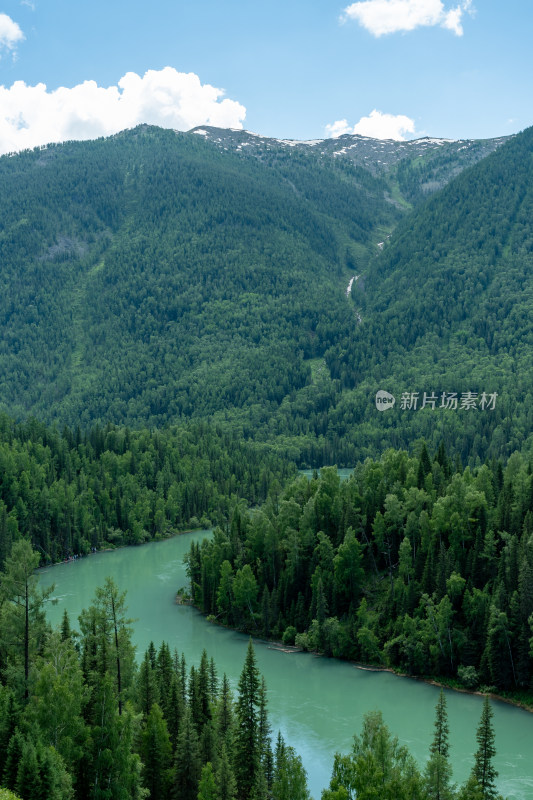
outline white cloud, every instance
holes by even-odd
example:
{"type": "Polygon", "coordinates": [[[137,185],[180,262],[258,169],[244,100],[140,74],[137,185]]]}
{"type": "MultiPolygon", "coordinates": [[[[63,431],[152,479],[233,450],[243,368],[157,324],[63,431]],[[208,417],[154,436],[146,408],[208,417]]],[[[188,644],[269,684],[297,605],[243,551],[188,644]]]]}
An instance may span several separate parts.
{"type": "Polygon", "coordinates": [[[352,128],[349,125],[347,119],[339,120],[331,124],[326,125],[325,129],[327,138],[336,138],[344,134],[351,133],[353,132],[352,128]]]}
{"type": "Polygon", "coordinates": [[[465,12],[471,12],[471,0],[461,0],[458,5],[452,8],[446,8],[441,0],[361,0],[345,7],[341,20],[352,19],[356,21],[376,37],[391,33],[411,31],[419,27],[428,26],[439,26],[451,30],[458,36],[463,36],[462,18],[465,12]]]}
{"type": "Polygon", "coordinates": [[[43,82],[31,87],[19,80],[9,88],[0,85],[0,153],[8,152],[71,139],[87,139],[110,135],[141,123],[147,123],[180,130],[186,130],[202,124],[224,127],[241,128],[247,110],[240,103],[223,97],[224,91],[207,84],[202,85],[198,76],[193,73],[182,73],[169,66],[159,71],[149,70],[142,77],[132,72],[127,73],[114,85],[106,88],[98,86],[95,81],[86,81],[71,88],[61,87],[49,92],[43,82]]]}
{"type": "Polygon", "coordinates": [[[345,134],[357,134],[378,139],[384,139],[405,140],[405,134],[415,134],[415,121],[404,115],[395,115],[383,113],[374,109],[369,116],[363,117],[351,128],[346,119],[337,121],[326,126],[326,135],[332,138],[345,134]]]}
{"type": "Polygon", "coordinates": [[[4,13],[0,13],[0,55],[3,50],[8,50],[14,52],[17,44],[25,38],[21,29],[17,23],[4,13]]]}

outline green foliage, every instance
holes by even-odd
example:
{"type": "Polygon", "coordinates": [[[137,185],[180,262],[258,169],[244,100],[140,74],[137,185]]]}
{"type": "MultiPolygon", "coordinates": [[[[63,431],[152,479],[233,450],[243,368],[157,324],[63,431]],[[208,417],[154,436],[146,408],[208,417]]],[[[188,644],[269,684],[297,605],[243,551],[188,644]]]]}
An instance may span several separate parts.
{"type": "MultiPolygon", "coordinates": [[[[530,690],[533,673],[533,482],[531,462],[531,291],[533,130],[525,131],[424,203],[422,196],[454,172],[453,148],[399,164],[392,174],[379,176],[342,161],[269,147],[251,157],[224,151],[199,138],[142,126],[106,141],[73,143],[0,159],[0,259],[2,266],[0,373],[0,404],[19,420],[36,414],[63,429],[0,417],[0,773],[4,785],[25,800],[153,799],[307,800],[306,776],[300,758],[279,736],[273,759],[264,687],[250,643],[235,705],[225,675],[220,686],[205,653],[188,678],[183,657],[152,646],[137,670],[123,597],[110,579],[81,617],[78,635],[65,617],[60,632],[49,631],[33,573],[36,566],[101,548],[158,539],[190,526],[216,527],[213,539],[192,547],[187,563],[193,599],[206,612],[231,625],[342,658],[388,664],[413,674],[458,677],[467,688],[490,683],[506,693],[530,690]],[[380,415],[371,402],[377,387],[395,392],[498,392],[495,410],[392,410],[380,415]],[[351,479],[342,484],[333,468],[280,489],[295,472],[291,463],[348,463],[381,453],[357,466],[351,479]],[[375,258],[375,244],[406,215],[406,198],[417,205],[375,258]],[[355,272],[360,276],[347,299],[345,285],[355,272]],[[414,445],[417,457],[397,448],[414,445]]],[[[337,756],[327,800],[453,799],[445,702],[441,694],[429,760],[423,776],[377,712],[368,716],[349,756],[337,756]]],[[[496,800],[493,733],[489,701],[484,704],[472,777],[457,795],[464,800],[496,800]]],[[[483,146],[459,158],[477,160],[483,146]]]]}
{"type": "Polygon", "coordinates": [[[341,340],[324,355],[332,379],[346,390],[328,416],[329,430],[357,446],[363,455],[374,455],[386,446],[405,447],[422,437],[435,449],[441,440],[465,462],[504,457],[526,445],[531,434],[531,371],[532,261],[533,163],[531,159],[533,132],[530,128],[460,175],[401,222],[354,289],[354,297],[363,321],[349,341],[341,340]],[[422,409],[424,393],[436,392],[440,407],[442,391],[483,393],[498,392],[495,411],[422,409]],[[395,408],[380,415],[371,402],[377,390],[383,388],[396,395],[395,408]],[[418,392],[418,410],[400,409],[401,393],[418,392]]]}
{"type": "Polygon", "coordinates": [[[211,762],[207,762],[202,769],[202,773],[199,785],[198,800],[218,800],[218,796],[216,783],[211,762]]]}
{"type": "Polygon", "coordinates": [[[158,705],[154,703],[151,707],[146,720],[146,726],[142,734],[141,750],[140,754],[143,765],[143,783],[150,793],[151,800],[164,800],[168,795],[168,790],[170,783],[170,766],[172,755],[172,748],[166,722],[158,705]]]}
{"type": "Polygon", "coordinates": [[[400,746],[396,737],[393,737],[384,723],[380,712],[370,712],[364,716],[362,736],[355,735],[351,755],[343,757],[336,755],[330,787],[329,791],[323,792],[323,800],[331,800],[346,797],[351,799],[356,796],[358,800],[422,800],[423,796],[421,777],[412,758],[405,747],[400,746]]]}
{"type": "Polygon", "coordinates": [[[18,684],[18,693],[27,701],[29,694],[30,669],[32,657],[42,645],[46,630],[44,614],[42,606],[45,598],[51,594],[53,587],[43,593],[38,586],[38,577],[33,573],[39,562],[39,555],[32,550],[30,542],[26,540],[19,540],[13,544],[11,554],[6,560],[4,573],[0,575],[0,650],[5,671],[14,673],[13,685],[18,684]]]}
{"type": "Polygon", "coordinates": [[[336,754],[329,788],[322,792],[322,800],[419,800],[504,800],[494,789],[494,780],[497,774],[491,766],[491,760],[495,753],[493,732],[490,720],[493,713],[486,697],[477,736],[479,747],[475,757],[475,764],[469,779],[458,791],[450,783],[451,769],[448,759],[448,728],[445,698],[442,690],[436,709],[435,734],[430,749],[430,757],[422,775],[406,747],[400,746],[397,737],[393,737],[383,720],[381,712],[370,712],[364,716],[362,734],[354,736],[354,744],[351,753],[347,755],[336,754]]]}
{"type": "Polygon", "coordinates": [[[228,755],[225,744],[222,744],[217,773],[216,777],[219,795],[219,800],[235,800],[236,796],[236,784],[234,775],[228,755]]]}
{"type": "Polygon", "coordinates": [[[197,800],[198,787],[199,783],[201,768],[197,733],[192,721],[191,710],[187,707],[184,714],[180,728],[175,755],[172,796],[176,800],[197,800]]]}
{"type": "Polygon", "coordinates": [[[0,789],[0,800],[21,800],[21,798],[16,796],[14,793],[7,789],[1,788],[0,789]]]}
{"type": "Polygon", "coordinates": [[[425,790],[429,800],[452,800],[454,792],[450,783],[452,771],[448,758],[449,750],[449,730],[445,695],[441,689],[436,709],[435,728],[434,738],[430,747],[430,757],[427,763],[424,775],[425,790]]]}
{"type": "MultiPolygon", "coordinates": [[[[192,666],[188,682],[185,660],[163,643],[157,651],[152,643],[144,655],[141,670],[127,669],[129,629],[124,618],[124,597],[109,580],[80,619],[80,633],[73,631],[64,639],[61,630],[44,629],[42,652],[30,651],[31,697],[21,707],[15,703],[16,674],[7,671],[0,692],[0,740],[5,746],[1,777],[6,800],[16,791],[19,800],[87,800],[148,800],[240,799],[309,800],[306,773],[297,752],[279,734],[273,755],[265,682],[259,674],[251,639],[249,644],[234,704],[226,675],[218,682],[216,666],[203,652],[198,668],[192,666]],[[117,658],[113,602],[115,606],[119,656],[124,665],[123,706],[120,714],[117,658]]],[[[450,800],[455,796],[449,784],[447,716],[442,693],[437,706],[435,732],[428,765],[423,778],[408,752],[387,729],[379,712],[366,715],[361,736],[356,736],[351,755],[335,757],[331,785],[322,795],[329,800],[353,800],[354,794],[363,799],[450,800]]],[[[495,770],[491,767],[495,751],[490,708],[486,702],[477,735],[478,745],[471,781],[460,791],[462,800],[500,800],[494,789],[495,770]]],[[[372,613],[364,607],[359,610],[360,619],[371,625],[372,613]]],[[[306,487],[301,480],[291,488],[293,498],[306,487]]]]}
{"type": "Polygon", "coordinates": [[[29,705],[26,712],[28,718],[40,731],[42,743],[55,748],[69,769],[73,769],[81,757],[88,742],[88,729],[82,716],[88,700],[90,691],[85,682],[78,653],[70,640],[62,641],[56,630],[47,639],[42,655],[35,661],[35,676],[29,705]]]}
{"type": "Polygon", "coordinates": [[[122,713],[125,698],[131,688],[134,668],[134,652],[131,640],[131,620],[126,618],[125,593],[120,594],[113,579],[108,576],[103,587],[97,589],[94,604],[82,612],[79,619],[81,635],[82,666],[88,683],[97,686],[105,675],[112,680],[119,717],[122,713]]]}
{"type": "Polygon", "coordinates": [[[261,753],[261,745],[259,735],[260,682],[254,649],[250,639],[244,665],[239,681],[236,708],[236,724],[234,752],[234,765],[237,784],[237,797],[241,800],[246,800],[254,788],[260,765],[261,753]]]}
{"type": "Polygon", "coordinates": [[[273,800],[310,800],[310,796],[307,788],[306,773],[303,767],[301,759],[297,754],[293,747],[284,745],[278,754],[276,760],[272,790],[272,794],[273,800]]]}
{"type": "MultiPolygon", "coordinates": [[[[142,126],[104,141],[68,143],[0,159],[0,254],[3,288],[0,298],[0,404],[19,420],[34,414],[44,420],[88,429],[95,423],[157,428],[195,418],[210,419],[243,437],[268,442],[301,464],[353,463],[356,458],[378,455],[386,446],[404,447],[423,437],[435,449],[442,438],[465,461],[503,456],[523,446],[531,432],[529,339],[531,252],[531,131],[524,131],[451,182],[426,203],[421,199],[501,142],[427,148],[412,157],[396,152],[397,167],[377,175],[343,158],[268,144],[235,153],[203,138],[142,126]],[[425,392],[498,392],[495,411],[400,411],[401,392],[425,392]],[[388,414],[378,413],[371,399],[385,385],[399,400],[388,414]],[[356,273],[359,277],[347,299],[345,286],[356,273]]],[[[154,505],[151,535],[165,531],[169,513],[164,502],[154,505]]],[[[2,525],[11,524],[0,508],[0,557],[2,561],[2,525]]],[[[146,535],[140,518],[133,537],[146,535]]]]}
{"type": "Polygon", "coordinates": [[[134,431],[109,425],[104,429],[97,427],[86,434],[65,429],[61,434],[34,421],[19,425],[0,415],[0,553],[4,564],[14,542],[22,536],[38,549],[43,563],[85,554],[95,548],[140,543],[172,534],[185,528],[225,522],[237,498],[245,498],[251,505],[265,499],[275,480],[282,482],[295,473],[294,465],[263,447],[246,443],[205,423],[196,423],[159,432],[134,431]]]}
{"type": "Polygon", "coordinates": [[[493,758],[496,754],[495,743],[495,737],[492,722],[493,712],[488,697],[485,697],[482,713],[476,736],[478,745],[478,749],[475,754],[475,761],[472,773],[472,777],[477,783],[481,793],[482,800],[501,800],[495,788],[495,780],[498,774],[492,763],[493,758]]]}
{"type": "Polygon", "coordinates": [[[459,678],[468,689],[483,684],[514,692],[530,689],[533,667],[531,654],[533,550],[530,543],[533,482],[530,463],[518,454],[512,455],[504,469],[497,461],[472,469],[443,470],[448,458],[442,446],[432,458],[388,450],[379,461],[368,460],[357,466],[348,481],[340,482],[334,469],[327,468],[310,480],[300,476],[277,499],[266,501],[260,512],[247,515],[236,509],[227,529],[217,529],[212,539],[191,551],[188,569],[203,611],[251,633],[260,627],[262,634],[333,656],[395,667],[410,674],[459,678]],[[420,489],[418,477],[421,463],[425,484],[420,489]]]}
{"type": "Polygon", "coordinates": [[[4,334],[0,357],[0,382],[4,407],[19,418],[31,413],[46,420],[87,427],[98,419],[136,426],[161,426],[185,417],[225,414],[228,408],[242,409],[250,427],[285,398],[311,381],[308,359],[322,356],[342,332],[349,337],[357,323],[341,288],[359,253],[367,253],[377,227],[397,220],[400,212],[383,197],[384,182],[352,167],[340,168],[335,162],[281,155],[275,164],[222,151],[198,137],[144,126],[104,140],[71,143],[0,159],[0,256],[3,272],[0,318],[4,334]]]}

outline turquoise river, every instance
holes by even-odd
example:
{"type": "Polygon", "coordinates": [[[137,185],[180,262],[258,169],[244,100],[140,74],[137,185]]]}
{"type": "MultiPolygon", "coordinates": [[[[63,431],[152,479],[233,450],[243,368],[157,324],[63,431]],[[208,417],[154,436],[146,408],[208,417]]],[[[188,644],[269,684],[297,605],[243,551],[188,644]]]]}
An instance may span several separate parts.
{"type": "MultiPolygon", "coordinates": [[[[275,735],[278,729],[301,756],[307,772],[312,796],[318,800],[322,788],[328,785],[334,752],[349,750],[353,733],[360,731],[363,713],[380,708],[389,727],[410,749],[421,765],[425,761],[433,729],[434,711],[439,689],[421,682],[387,673],[363,670],[351,664],[297,652],[286,653],[265,642],[256,641],[256,650],[259,666],[267,681],[270,718],[275,735]]],[[[220,673],[226,672],[235,689],[244,659],[248,637],[208,623],[196,609],[175,604],[175,591],[187,583],[183,559],[192,542],[209,535],[208,530],[179,536],[160,542],[95,554],[80,560],[55,566],[40,572],[43,587],[54,583],[57,603],[47,606],[50,622],[57,625],[66,607],[74,626],[81,610],[91,603],[95,590],[109,574],[127,594],[128,614],[135,619],[134,638],[139,661],[151,639],[157,646],[163,640],[184,654],[189,665],[198,664],[203,647],[214,658],[220,673]]],[[[501,702],[494,702],[499,791],[510,800],[533,800],[533,715],[501,702]]],[[[480,697],[449,691],[447,695],[455,781],[462,782],[468,777],[476,747],[475,736],[482,705],[480,697]]]]}

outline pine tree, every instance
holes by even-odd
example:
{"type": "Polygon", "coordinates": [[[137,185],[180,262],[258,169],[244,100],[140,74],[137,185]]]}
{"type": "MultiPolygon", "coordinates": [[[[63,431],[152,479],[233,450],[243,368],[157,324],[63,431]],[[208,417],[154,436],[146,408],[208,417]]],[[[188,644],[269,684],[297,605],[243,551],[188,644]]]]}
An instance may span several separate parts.
{"type": "Polygon", "coordinates": [[[152,667],[149,652],[147,651],[141,664],[137,679],[137,700],[139,708],[146,717],[149,714],[153,704],[159,702],[159,689],[155,671],[152,667]]]}
{"type": "Polygon", "coordinates": [[[224,672],[222,683],[221,692],[217,704],[216,717],[219,742],[225,746],[229,753],[233,745],[234,721],[233,699],[227,675],[224,672]]]}
{"type": "Polygon", "coordinates": [[[197,800],[218,800],[219,796],[215,780],[212,763],[207,762],[202,769],[201,777],[199,787],[197,800]]]}
{"type": "Polygon", "coordinates": [[[170,693],[172,684],[173,672],[172,658],[168,644],[166,642],[162,642],[160,649],[157,655],[157,659],[155,671],[157,678],[159,693],[159,703],[164,716],[167,720],[170,714],[170,693]]]}
{"type": "Polygon", "coordinates": [[[211,657],[209,665],[209,689],[211,702],[215,703],[218,692],[218,680],[216,666],[214,659],[211,657]]]}
{"type": "Polygon", "coordinates": [[[26,712],[26,718],[39,733],[39,737],[43,745],[54,747],[70,770],[79,762],[88,739],[89,731],[84,719],[83,714],[89,694],[84,682],[78,654],[71,639],[63,640],[59,631],[54,631],[48,638],[40,660],[36,664],[35,677],[32,683],[32,695],[31,702],[26,712]]]}
{"type": "Polygon", "coordinates": [[[45,747],[39,744],[36,749],[39,768],[40,790],[40,796],[39,800],[71,800],[74,796],[71,776],[68,772],[62,759],[58,752],[52,747],[45,747]]]}
{"type": "Polygon", "coordinates": [[[200,664],[198,671],[198,702],[201,715],[200,720],[201,727],[211,718],[210,703],[210,687],[209,662],[205,648],[202,653],[200,664]]]}
{"type": "Polygon", "coordinates": [[[495,787],[495,780],[498,774],[493,765],[492,761],[496,753],[495,744],[495,736],[492,723],[493,713],[488,697],[485,697],[482,713],[476,736],[478,745],[478,749],[475,754],[475,762],[472,772],[472,776],[476,781],[481,791],[482,800],[496,800],[499,796],[495,787]]]}
{"type": "Polygon", "coordinates": [[[430,751],[432,755],[436,754],[441,755],[447,759],[449,752],[449,745],[448,740],[449,730],[447,714],[447,707],[446,698],[443,690],[441,688],[436,708],[435,731],[433,741],[430,747],[430,751]]]}
{"type": "Polygon", "coordinates": [[[119,717],[113,676],[106,672],[97,684],[95,701],[92,710],[94,722],[91,733],[92,752],[88,754],[92,773],[90,777],[91,785],[90,794],[91,800],[107,800],[112,797],[118,800],[137,798],[140,786],[140,760],[138,755],[133,752],[133,717],[127,706],[119,717]]]}
{"type": "Polygon", "coordinates": [[[184,703],[186,702],[187,684],[187,668],[186,661],[184,653],[182,653],[180,663],[179,673],[180,685],[183,699],[184,703]]]}
{"type": "Polygon", "coordinates": [[[433,740],[430,749],[430,758],[426,766],[424,778],[427,795],[429,800],[450,800],[453,796],[453,791],[450,785],[450,780],[452,771],[448,759],[449,746],[448,741],[448,725],[446,705],[446,700],[443,690],[441,689],[436,708],[435,731],[433,740]]]}
{"type": "Polygon", "coordinates": [[[268,800],[269,796],[269,792],[268,785],[266,778],[262,769],[257,771],[253,790],[250,796],[250,800],[268,800]]]}
{"type": "Polygon", "coordinates": [[[96,590],[96,605],[103,619],[103,623],[107,628],[111,646],[113,669],[116,680],[119,716],[122,714],[123,704],[123,692],[128,687],[133,671],[133,662],[134,656],[131,641],[131,632],[130,625],[132,620],[126,618],[125,593],[120,593],[113,579],[109,577],[105,579],[104,587],[96,590]]]}
{"type": "Polygon", "coordinates": [[[23,676],[23,698],[27,701],[29,694],[29,675],[32,656],[39,648],[44,638],[46,627],[42,602],[53,592],[53,585],[43,592],[38,586],[38,578],[34,573],[39,563],[39,555],[33,551],[29,540],[21,539],[13,544],[11,554],[6,560],[4,571],[0,576],[1,635],[0,640],[0,654],[5,661],[11,662],[17,668],[22,668],[23,676]]]}
{"type": "Polygon", "coordinates": [[[18,766],[21,760],[24,746],[24,738],[17,728],[9,741],[5,758],[5,763],[1,783],[9,789],[14,790],[16,786],[17,778],[18,766]]]}
{"type": "Polygon", "coordinates": [[[282,736],[280,731],[278,731],[278,735],[276,740],[275,755],[275,773],[279,770],[284,760],[286,747],[285,742],[282,736]]]}
{"type": "Polygon", "coordinates": [[[140,753],[143,766],[143,784],[149,791],[150,800],[164,800],[168,797],[169,779],[169,773],[171,761],[171,745],[166,723],[161,710],[157,704],[153,704],[147,718],[146,726],[142,733],[140,753]]]}
{"type": "Polygon", "coordinates": [[[147,653],[152,669],[155,670],[157,665],[157,654],[155,646],[153,641],[150,641],[147,651],[147,653]]]}
{"type": "Polygon", "coordinates": [[[197,800],[198,787],[201,769],[199,754],[198,739],[195,727],[192,720],[190,709],[187,707],[184,713],[177,742],[174,767],[174,772],[172,796],[173,800],[197,800]]]}
{"type": "Polygon", "coordinates": [[[510,639],[509,621],[506,613],[493,606],[491,610],[486,643],[485,654],[492,681],[497,685],[508,689],[517,684],[513,656],[510,639]]]}
{"type": "Polygon", "coordinates": [[[267,695],[266,682],[264,676],[261,676],[261,680],[258,694],[259,700],[258,732],[260,753],[262,759],[268,749],[271,749],[271,743],[270,739],[271,733],[271,727],[268,719],[267,704],[267,695]]]}
{"type": "Polygon", "coordinates": [[[68,613],[66,607],[63,614],[60,630],[61,638],[64,641],[71,638],[72,634],[70,624],[68,613]]]}
{"type": "Polygon", "coordinates": [[[272,793],[276,800],[309,800],[309,795],[307,787],[307,776],[300,757],[296,753],[293,747],[284,745],[277,750],[276,759],[276,766],[272,790],[272,793]]]}
{"type": "Polygon", "coordinates": [[[420,453],[418,470],[417,477],[417,485],[419,489],[424,488],[425,478],[431,471],[431,462],[428,454],[427,449],[425,442],[424,442],[420,453]]]}
{"type": "Polygon", "coordinates": [[[82,612],[79,618],[82,637],[82,664],[86,677],[92,685],[97,684],[106,673],[112,677],[115,688],[119,717],[123,710],[125,695],[131,684],[134,672],[134,652],[131,640],[131,620],[126,618],[125,593],[120,593],[113,579],[108,577],[105,581],[104,586],[96,590],[94,604],[82,612]]]}
{"type": "Polygon", "coordinates": [[[449,460],[446,451],[445,446],[443,441],[441,440],[437,453],[436,459],[443,469],[444,474],[447,479],[450,477],[451,471],[449,460]]]}
{"type": "Polygon", "coordinates": [[[236,783],[234,774],[225,744],[222,743],[216,776],[216,781],[219,794],[218,800],[236,800],[236,783]]]}
{"type": "Polygon", "coordinates": [[[188,687],[188,705],[191,711],[192,721],[195,726],[198,734],[200,732],[203,724],[203,720],[202,707],[200,695],[199,679],[198,672],[193,664],[190,671],[188,687]]]}
{"type": "Polygon", "coordinates": [[[41,783],[36,751],[33,743],[26,741],[23,746],[21,759],[18,766],[15,790],[22,800],[34,800],[41,796],[41,783]]]}
{"type": "Polygon", "coordinates": [[[234,755],[235,774],[237,783],[237,795],[239,800],[248,800],[255,784],[256,774],[260,765],[260,751],[258,729],[258,715],[260,680],[253,645],[250,638],[244,665],[238,685],[238,698],[236,706],[237,725],[235,734],[234,755]]]}
{"type": "Polygon", "coordinates": [[[3,775],[8,746],[11,739],[16,729],[19,716],[19,710],[15,701],[12,691],[8,691],[1,697],[2,703],[0,710],[0,782],[3,775]]]}
{"type": "Polygon", "coordinates": [[[199,750],[201,763],[204,764],[210,762],[215,769],[218,757],[217,750],[217,738],[214,724],[212,720],[208,720],[203,726],[199,740],[199,750]]]}
{"type": "Polygon", "coordinates": [[[457,796],[458,800],[483,800],[483,795],[480,787],[475,778],[471,775],[466,784],[462,787],[457,796]]]}
{"type": "Polygon", "coordinates": [[[172,678],[169,696],[169,702],[170,710],[166,720],[173,751],[175,749],[179,733],[179,729],[184,710],[184,703],[181,691],[178,677],[174,674],[172,678]]]}

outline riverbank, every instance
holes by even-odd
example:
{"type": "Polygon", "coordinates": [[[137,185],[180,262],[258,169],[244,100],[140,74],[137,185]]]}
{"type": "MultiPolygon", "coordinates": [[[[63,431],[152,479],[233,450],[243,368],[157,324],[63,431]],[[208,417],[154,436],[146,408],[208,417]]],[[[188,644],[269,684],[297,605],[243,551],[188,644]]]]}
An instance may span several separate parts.
{"type": "Polygon", "coordinates": [[[58,561],[50,561],[46,564],[42,564],[36,569],[39,571],[64,564],[72,563],[102,553],[110,553],[129,548],[137,548],[153,544],[167,541],[186,534],[191,534],[204,532],[208,534],[212,533],[213,527],[207,528],[190,528],[183,530],[177,530],[165,535],[157,534],[154,538],[134,543],[123,543],[116,545],[107,541],[105,546],[98,548],[91,548],[90,552],[77,554],[58,561]]]}
{"type": "Polygon", "coordinates": [[[306,650],[295,645],[289,645],[281,641],[258,636],[249,631],[240,631],[218,621],[214,616],[203,614],[199,608],[193,604],[189,596],[187,604],[192,605],[207,621],[225,629],[243,633],[248,633],[254,638],[267,643],[271,649],[286,653],[309,653],[318,658],[331,659],[341,662],[348,663],[360,670],[370,672],[384,672],[430,685],[468,695],[482,697],[488,696],[491,700],[500,701],[533,714],[533,693],[502,694],[492,691],[490,686],[485,692],[480,689],[470,689],[461,685],[455,680],[437,676],[425,676],[413,675],[392,667],[368,664],[346,659],[337,659],[316,651],[306,650]]]}
{"type": "Polygon", "coordinates": [[[388,672],[397,676],[421,682],[441,688],[452,690],[464,694],[483,697],[487,696],[491,699],[503,702],[521,709],[533,714],[533,696],[529,696],[527,700],[512,695],[506,696],[490,690],[489,686],[486,692],[479,689],[470,689],[460,685],[455,681],[433,676],[432,677],[412,675],[390,667],[362,664],[358,662],[350,661],[357,668],[365,671],[378,672],[388,672]]]}
{"type": "MultiPolygon", "coordinates": [[[[393,667],[363,663],[345,659],[335,659],[352,665],[356,668],[364,671],[377,672],[387,672],[405,678],[468,695],[483,697],[487,695],[492,699],[521,709],[533,714],[533,694],[525,692],[503,694],[493,691],[488,686],[486,692],[479,689],[470,689],[461,685],[458,681],[438,676],[422,676],[409,674],[393,667]]],[[[210,533],[212,529],[195,528],[191,529],[174,531],[168,535],[136,544],[123,544],[99,549],[78,557],[40,567],[38,571],[73,561],[83,560],[88,556],[104,552],[110,553],[129,548],[135,548],[180,537],[185,534],[202,533],[210,533]]],[[[271,648],[287,653],[310,652],[316,657],[327,659],[333,658],[322,653],[313,651],[306,651],[302,648],[286,644],[279,640],[268,639],[248,631],[254,638],[268,643],[271,648]]],[[[175,600],[176,604],[192,606],[209,622],[228,630],[240,631],[218,621],[214,616],[204,614],[195,606],[186,591],[182,590],[176,593],[175,600]]]]}
{"type": "MultiPolygon", "coordinates": [[[[329,784],[334,752],[348,752],[365,713],[381,708],[388,728],[410,749],[420,766],[425,764],[434,724],[434,711],[439,689],[419,681],[400,681],[392,674],[378,674],[357,669],[346,661],[287,651],[290,646],[272,642],[257,642],[258,665],[267,685],[269,710],[275,731],[281,730],[303,758],[312,797],[319,800],[323,788],[329,784]]],[[[184,560],[193,542],[200,542],[206,534],[196,533],[138,547],[119,548],[98,558],[79,559],[75,564],[60,564],[40,575],[42,589],[55,584],[54,603],[46,603],[46,614],[51,626],[60,625],[65,608],[73,626],[84,608],[89,606],[98,588],[110,574],[121,592],[126,592],[127,617],[136,620],[132,640],[139,662],[152,640],[157,648],[163,640],[185,657],[188,668],[198,665],[203,648],[216,659],[220,679],[225,672],[233,690],[237,688],[249,638],[218,625],[206,625],[206,617],[188,605],[176,605],[175,597],[178,587],[190,587],[184,560]]],[[[495,765],[500,774],[499,792],[516,800],[531,800],[531,765],[533,761],[533,715],[507,704],[496,703],[494,707],[497,747],[495,765]]],[[[455,741],[451,756],[455,782],[464,783],[472,767],[466,756],[475,750],[476,726],[481,713],[482,699],[450,691],[447,695],[451,732],[455,741]]],[[[261,629],[251,624],[255,634],[262,634],[261,629]]]]}

